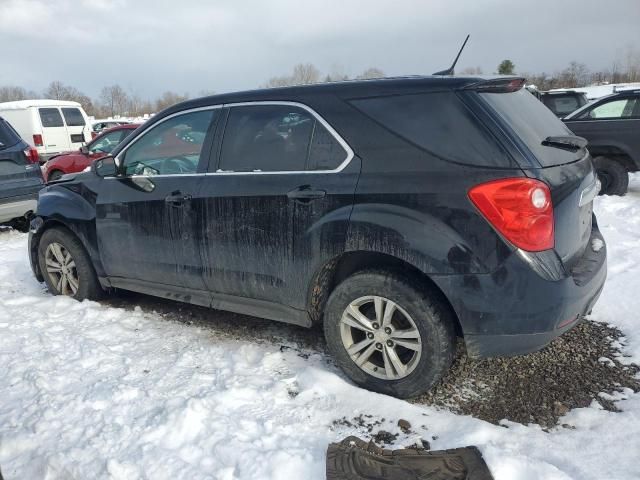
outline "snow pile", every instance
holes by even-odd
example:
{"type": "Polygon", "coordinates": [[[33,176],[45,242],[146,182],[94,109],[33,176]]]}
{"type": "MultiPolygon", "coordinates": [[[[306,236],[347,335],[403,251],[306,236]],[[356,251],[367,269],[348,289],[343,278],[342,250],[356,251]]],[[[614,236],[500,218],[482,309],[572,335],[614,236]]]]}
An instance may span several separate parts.
{"type": "MultiPolygon", "coordinates": [[[[416,441],[398,430],[397,419],[404,418],[438,450],[473,444],[479,446],[497,480],[638,478],[637,454],[640,450],[640,395],[627,391],[612,395],[622,413],[604,411],[595,400],[591,407],[570,411],[560,422],[575,428],[559,427],[547,434],[540,427],[504,422],[502,426],[364,391],[348,383],[322,354],[311,351],[307,357],[274,344],[261,344],[231,339],[216,332],[214,311],[211,328],[189,326],[137,308],[132,311],[48,295],[32,276],[28,266],[25,235],[0,231],[0,466],[6,480],[25,479],[41,480],[98,478],[121,479],[323,479],[326,445],[351,433],[361,434],[357,429],[333,424],[334,420],[365,414],[380,422],[380,428],[400,435],[397,446],[416,441]]],[[[625,360],[640,362],[640,324],[635,313],[640,309],[638,266],[640,262],[640,176],[635,176],[627,197],[597,198],[596,209],[609,251],[609,280],[592,318],[617,325],[627,336],[623,351],[630,356],[625,360]]]]}

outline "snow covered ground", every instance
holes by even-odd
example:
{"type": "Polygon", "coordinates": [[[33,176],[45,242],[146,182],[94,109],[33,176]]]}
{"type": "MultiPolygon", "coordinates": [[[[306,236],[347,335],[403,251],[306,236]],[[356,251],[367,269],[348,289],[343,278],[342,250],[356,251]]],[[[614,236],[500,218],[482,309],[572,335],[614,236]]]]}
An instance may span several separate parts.
{"type": "MultiPolygon", "coordinates": [[[[539,426],[503,422],[502,426],[361,390],[348,383],[323,355],[313,350],[302,356],[295,349],[281,351],[278,345],[235,339],[216,331],[213,311],[211,328],[185,324],[139,308],[133,311],[48,295],[31,275],[26,254],[26,235],[0,231],[0,467],[6,480],[21,479],[43,480],[104,478],[115,479],[323,479],[326,445],[356,431],[343,425],[332,428],[334,420],[368,413],[386,430],[399,434],[397,419],[404,418],[437,449],[475,444],[481,449],[496,479],[510,480],[563,479],[640,479],[640,395],[628,391],[617,394],[620,413],[605,411],[594,401],[591,407],[572,410],[560,421],[575,428],[559,427],[546,434],[539,426]]],[[[609,249],[609,280],[593,314],[594,319],[618,326],[626,336],[622,349],[626,362],[640,362],[640,175],[633,177],[627,197],[598,197],[595,209],[609,249]]],[[[417,437],[400,434],[395,446],[412,444],[417,437]]]]}

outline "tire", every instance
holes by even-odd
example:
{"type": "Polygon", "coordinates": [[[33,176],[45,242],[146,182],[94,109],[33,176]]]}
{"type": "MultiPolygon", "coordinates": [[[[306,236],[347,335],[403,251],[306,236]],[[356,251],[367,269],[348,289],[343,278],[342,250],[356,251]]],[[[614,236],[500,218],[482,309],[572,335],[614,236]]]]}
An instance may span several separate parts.
{"type": "Polygon", "coordinates": [[[51,182],[56,181],[61,178],[64,174],[65,173],[59,170],[54,170],[49,174],[47,182],[51,182]]]}
{"type": "Polygon", "coordinates": [[[102,298],[103,292],[90,259],[84,247],[76,236],[64,228],[55,227],[45,231],[42,235],[38,247],[38,263],[48,289],[54,295],[65,295],[80,300],[102,298]],[[74,290],[71,280],[60,282],[61,273],[47,270],[48,247],[52,247],[49,256],[50,262],[49,267],[53,266],[57,270],[62,270],[55,266],[64,264],[64,269],[73,276],[76,286],[74,290]],[[69,256],[68,262],[60,262],[60,254],[64,257],[69,256]],[[60,250],[55,249],[57,245],[60,250]]]}
{"type": "Polygon", "coordinates": [[[626,194],[628,190],[628,185],[629,179],[627,170],[623,165],[615,160],[600,155],[593,160],[596,171],[601,184],[600,195],[617,195],[621,196],[626,194]]]}
{"type": "Polygon", "coordinates": [[[422,285],[418,288],[408,279],[398,274],[381,271],[363,271],[350,276],[336,287],[329,297],[324,315],[324,331],[329,350],[338,364],[351,380],[366,389],[402,398],[413,397],[431,388],[448,370],[453,360],[456,338],[452,313],[446,305],[422,285]],[[345,324],[343,317],[352,324],[355,317],[347,312],[352,306],[369,319],[374,330],[356,328],[345,324]],[[385,319],[382,315],[376,316],[376,301],[383,302],[380,311],[388,309],[389,301],[395,305],[390,321],[386,323],[392,334],[383,333],[385,319]],[[392,366],[390,348],[396,352],[395,359],[406,365],[403,371],[392,366]],[[362,361],[368,352],[370,356],[362,367],[356,364],[356,360],[362,361]],[[359,356],[353,359],[347,350],[349,344],[353,350],[352,354],[359,356]],[[403,346],[400,342],[413,345],[410,349],[403,346]],[[420,339],[410,337],[414,337],[416,329],[420,339]],[[374,299],[381,296],[382,301],[374,299]],[[373,320],[382,318],[382,322],[373,320]]]}

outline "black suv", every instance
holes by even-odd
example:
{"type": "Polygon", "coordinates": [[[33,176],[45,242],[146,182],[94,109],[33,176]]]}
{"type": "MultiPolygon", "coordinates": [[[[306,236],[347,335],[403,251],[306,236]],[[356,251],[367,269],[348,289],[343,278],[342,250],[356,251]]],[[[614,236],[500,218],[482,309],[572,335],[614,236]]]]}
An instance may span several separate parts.
{"type": "Polygon", "coordinates": [[[570,90],[565,91],[550,91],[540,92],[540,99],[557,117],[562,118],[580,108],[588,103],[586,96],[583,92],[578,92],[570,90]]]}
{"type": "Polygon", "coordinates": [[[602,98],[580,109],[563,119],[566,125],[576,134],[587,139],[589,143],[589,149],[594,158],[594,163],[602,186],[600,191],[604,194],[624,195],[628,188],[628,172],[640,171],[640,90],[629,90],[619,92],[602,98]]]}
{"type": "Polygon", "coordinates": [[[575,136],[523,86],[523,79],[431,76],[335,83],[228,94],[187,101],[158,114],[115,149],[112,156],[95,162],[92,171],[46,187],[40,194],[37,216],[32,222],[29,251],[34,273],[52,292],[81,299],[99,297],[104,290],[114,287],[305,326],[322,322],[329,349],[349,377],[366,388],[407,398],[426,390],[446,372],[453,358],[456,335],[463,336],[469,354],[478,357],[533,352],[576,324],[595,302],[606,278],[605,248],[591,209],[597,182],[584,139],[575,136]]]}
{"type": "Polygon", "coordinates": [[[39,164],[39,158],[37,150],[24,141],[7,121],[0,117],[0,225],[8,225],[23,231],[28,231],[30,215],[35,211],[37,203],[37,193],[44,183],[39,164]]]}

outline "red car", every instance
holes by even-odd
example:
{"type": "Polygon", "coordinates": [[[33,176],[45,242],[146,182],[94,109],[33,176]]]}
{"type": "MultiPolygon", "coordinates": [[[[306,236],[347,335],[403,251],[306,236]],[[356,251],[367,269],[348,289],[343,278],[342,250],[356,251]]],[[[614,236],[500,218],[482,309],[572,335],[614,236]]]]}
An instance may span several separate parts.
{"type": "Polygon", "coordinates": [[[66,152],[51,158],[43,165],[42,170],[44,178],[47,182],[53,181],[58,179],[63,175],[69,173],[81,172],[95,160],[108,154],[125,138],[140,125],[138,124],[124,124],[103,131],[90,142],[79,150],[74,152],[66,152]]]}

